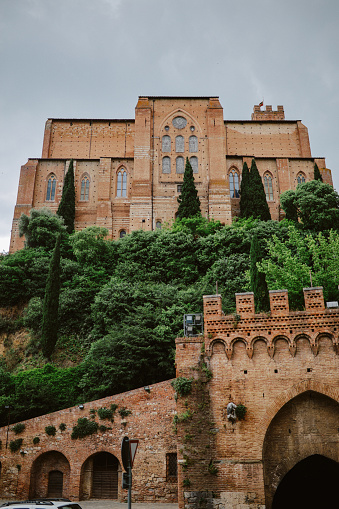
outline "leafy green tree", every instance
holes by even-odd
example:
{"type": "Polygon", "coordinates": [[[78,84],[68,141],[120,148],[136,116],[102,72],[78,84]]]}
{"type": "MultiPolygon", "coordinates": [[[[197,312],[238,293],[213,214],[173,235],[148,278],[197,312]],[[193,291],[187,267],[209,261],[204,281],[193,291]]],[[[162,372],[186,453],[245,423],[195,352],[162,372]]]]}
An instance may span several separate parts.
{"type": "Polygon", "coordinates": [[[292,309],[302,309],[304,305],[303,296],[303,287],[310,287],[310,272],[312,276],[312,282],[314,286],[323,286],[325,300],[338,300],[339,268],[338,260],[339,256],[339,235],[337,231],[331,230],[327,236],[320,232],[316,235],[305,235],[294,226],[290,224],[288,239],[284,240],[278,239],[275,234],[268,242],[268,257],[257,264],[259,269],[265,272],[268,288],[272,290],[288,288],[290,305],[292,309]]]}
{"type": "Polygon", "coordinates": [[[254,294],[255,308],[257,312],[263,311],[267,311],[270,309],[269,296],[265,275],[263,272],[258,269],[258,262],[262,261],[262,253],[258,239],[256,235],[254,235],[251,242],[250,257],[250,283],[251,289],[254,294]]]}
{"type": "Polygon", "coordinates": [[[321,175],[320,171],[317,164],[315,162],[314,167],[314,180],[318,180],[322,182],[323,182],[323,179],[321,175]]]}
{"type": "Polygon", "coordinates": [[[62,197],[57,211],[57,215],[63,218],[66,229],[69,234],[74,231],[75,207],[75,197],[74,174],[73,159],[71,159],[68,170],[65,177],[63,186],[62,197]]]}
{"type": "Polygon", "coordinates": [[[200,204],[200,200],[198,196],[198,192],[195,186],[193,172],[191,165],[188,158],[186,158],[186,163],[181,194],[178,198],[179,208],[178,206],[177,216],[179,219],[188,218],[198,215],[201,215],[200,204]]]}
{"type": "Polygon", "coordinates": [[[43,306],[42,327],[41,338],[42,350],[45,357],[49,358],[53,352],[57,340],[58,326],[58,313],[59,303],[60,281],[60,235],[58,235],[56,241],[50,264],[45,293],[43,306]]]}
{"type": "Polygon", "coordinates": [[[66,236],[66,230],[63,219],[55,214],[48,208],[42,208],[40,209],[31,209],[29,215],[22,214],[19,220],[19,233],[20,237],[25,236],[25,247],[30,248],[35,248],[42,247],[49,250],[53,249],[56,239],[57,234],[61,234],[64,240],[66,236]]]}
{"type": "Polygon", "coordinates": [[[294,190],[288,190],[286,191],[280,195],[280,204],[285,213],[285,217],[286,219],[294,222],[298,222],[298,208],[296,202],[296,195],[294,190]]]}
{"type": "Polygon", "coordinates": [[[271,216],[267,202],[264,187],[254,158],[252,161],[249,180],[250,180],[249,191],[251,198],[251,210],[248,212],[256,219],[260,219],[264,221],[270,220],[271,216]]]}
{"type": "Polygon", "coordinates": [[[295,191],[287,191],[280,196],[281,205],[290,218],[294,215],[288,212],[296,208],[298,217],[305,229],[317,231],[328,230],[332,228],[339,229],[339,196],[332,186],[317,180],[313,180],[298,185],[295,191]]]}
{"type": "Polygon", "coordinates": [[[241,180],[240,191],[240,218],[247,218],[252,216],[251,212],[252,208],[251,204],[252,202],[252,196],[250,190],[250,175],[248,166],[246,162],[244,162],[243,167],[241,180]]]}

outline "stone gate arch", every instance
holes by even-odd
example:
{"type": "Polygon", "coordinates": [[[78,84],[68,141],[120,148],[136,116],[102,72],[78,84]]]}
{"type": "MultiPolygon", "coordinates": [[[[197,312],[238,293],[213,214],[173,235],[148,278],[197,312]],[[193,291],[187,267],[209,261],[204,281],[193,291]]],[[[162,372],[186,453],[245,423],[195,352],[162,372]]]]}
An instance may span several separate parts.
{"type": "Polygon", "coordinates": [[[31,469],[29,494],[30,498],[40,498],[69,497],[70,475],[70,465],[68,459],[61,452],[53,450],[43,453],[34,460],[31,469]]]}
{"type": "Polygon", "coordinates": [[[100,451],[88,457],[83,464],[81,469],[80,488],[80,500],[95,499],[120,499],[121,475],[121,467],[118,459],[112,454],[106,451],[100,451]]]}
{"type": "MultiPolygon", "coordinates": [[[[310,477],[316,465],[328,460],[332,465],[338,465],[339,459],[339,449],[337,445],[339,414],[339,403],[330,397],[313,390],[306,390],[285,403],[276,414],[268,427],[263,444],[263,460],[266,509],[280,509],[280,502],[279,493],[286,493],[283,488],[289,479],[293,485],[296,478],[300,478],[309,471],[310,477]],[[318,456],[325,459],[320,461],[318,456]],[[307,460],[312,457],[317,459],[307,460]]],[[[319,482],[311,487],[314,494],[314,499],[321,497],[326,484],[319,482]]],[[[292,506],[293,499],[287,507],[304,507],[299,505],[292,506]]],[[[302,482],[299,491],[301,496],[302,482]]]]}

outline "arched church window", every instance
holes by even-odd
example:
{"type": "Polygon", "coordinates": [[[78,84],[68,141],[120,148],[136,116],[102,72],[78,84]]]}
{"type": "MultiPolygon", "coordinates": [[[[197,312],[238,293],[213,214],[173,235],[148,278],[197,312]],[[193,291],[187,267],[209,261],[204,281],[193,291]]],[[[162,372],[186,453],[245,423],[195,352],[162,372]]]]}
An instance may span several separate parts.
{"type": "Polygon", "coordinates": [[[267,201],[272,200],[273,200],[273,189],[272,178],[271,174],[267,173],[264,176],[264,187],[267,201]]]}
{"type": "Polygon", "coordinates": [[[167,174],[171,173],[171,158],[168,156],[164,156],[162,160],[162,173],[167,174]]]}
{"type": "Polygon", "coordinates": [[[239,198],[239,176],[238,172],[234,169],[232,169],[229,174],[229,178],[230,196],[232,198],[239,198]]]}
{"type": "Polygon", "coordinates": [[[88,201],[89,199],[89,188],[90,182],[89,177],[90,176],[86,175],[82,178],[81,183],[81,187],[80,200],[83,201],[88,201]]]}
{"type": "Polygon", "coordinates": [[[162,222],[158,220],[157,222],[156,220],[156,228],[160,230],[162,225],[161,223],[162,222]]]}
{"type": "Polygon", "coordinates": [[[118,171],[117,178],[117,197],[126,197],[127,195],[127,171],[123,168],[122,168],[118,171]]]}
{"type": "Polygon", "coordinates": [[[171,140],[170,136],[166,135],[165,134],[162,138],[162,152],[171,152],[171,140]]]}
{"type": "Polygon", "coordinates": [[[192,156],[191,158],[190,156],[190,162],[193,172],[194,173],[198,173],[198,158],[196,156],[192,156]]]}
{"type": "Polygon", "coordinates": [[[124,238],[122,237],[126,236],[126,231],[124,230],[120,230],[119,235],[120,238],[124,238]]]}
{"type": "Polygon", "coordinates": [[[176,152],[179,153],[183,153],[185,151],[184,142],[184,137],[180,135],[176,137],[176,152]]]}
{"type": "Polygon", "coordinates": [[[55,200],[56,182],[56,176],[53,174],[51,174],[48,180],[47,185],[46,201],[53,201],[55,200]]]}
{"type": "Polygon", "coordinates": [[[198,152],[198,139],[195,135],[191,135],[189,139],[189,152],[192,153],[198,152]]]}
{"type": "Polygon", "coordinates": [[[297,176],[297,184],[305,183],[306,179],[305,180],[305,175],[303,173],[299,173],[297,176]]]}
{"type": "Polygon", "coordinates": [[[182,156],[178,156],[176,159],[176,173],[179,174],[183,174],[184,172],[184,158],[182,156]]]}

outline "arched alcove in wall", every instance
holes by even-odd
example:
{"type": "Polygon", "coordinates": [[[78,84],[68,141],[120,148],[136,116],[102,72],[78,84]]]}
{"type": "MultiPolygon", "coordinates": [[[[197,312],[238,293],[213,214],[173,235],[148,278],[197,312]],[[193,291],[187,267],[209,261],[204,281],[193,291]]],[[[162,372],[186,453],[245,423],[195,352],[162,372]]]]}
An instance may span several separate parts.
{"type": "MultiPolygon", "coordinates": [[[[322,456],[336,463],[339,461],[339,453],[338,448],[333,446],[337,439],[339,416],[339,403],[329,397],[314,391],[309,390],[300,394],[289,401],[280,409],[270,423],[265,436],[263,448],[263,459],[266,509],[278,509],[283,506],[278,505],[276,494],[286,475],[298,464],[307,458],[315,455],[322,456]]],[[[315,463],[301,463],[301,467],[296,470],[298,479],[305,475],[311,475],[315,463]]],[[[323,481],[319,476],[319,482],[317,486],[317,496],[321,496],[321,492],[326,487],[323,481]]],[[[293,485],[295,481],[295,476],[291,474],[290,480],[293,485]]],[[[310,507],[297,505],[293,506],[288,504],[289,509],[293,507],[310,507]]]]}
{"type": "Polygon", "coordinates": [[[121,472],[120,464],[117,458],[113,454],[103,451],[90,456],[84,463],[81,470],[80,499],[118,499],[120,482],[119,481],[119,472],[121,472]]]}
{"type": "Polygon", "coordinates": [[[69,496],[70,467],[68,459],[60,452],[56,451],[49,451],[38,456],[32,465],[30,479],[30,491],[29,489],[30,498],[43,498],[48,497],[52,498],[57,497],[65,497],[69,496]]]}

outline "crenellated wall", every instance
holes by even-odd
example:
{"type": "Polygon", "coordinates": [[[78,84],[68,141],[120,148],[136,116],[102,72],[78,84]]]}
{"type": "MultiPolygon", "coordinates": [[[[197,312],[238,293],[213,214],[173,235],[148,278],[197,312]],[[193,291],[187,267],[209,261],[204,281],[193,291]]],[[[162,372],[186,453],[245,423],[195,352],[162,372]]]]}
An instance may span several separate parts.
{"type": "Polygon", "coordinates": [[[289,311],[287,290],[270,292],[271,309],[269,313],[254,314],[254,293],[236,294],[236,315],[223,315],[221,295],[204,296],[204,336],[180,338],[176,339],[176,359],[177,375],[192,380],[192,391],[190,395],[178,398],[178,461],[182,466],[179,470],[179,508],[212,507],[225,507],[229,509],[262,508],[271,509],[276,490],[287,473],[302,460],[311,457],[322,457],[337,464],[339,460],[338,436],[339,408],[339,350],[338,345],[339,323],[339,308],[325,309],[322,288],[305,288],[305,311],[289,311]],[[247,407],[245,419],[232,421],[227,416],[227,406],[229,402],[247,407]]]}

